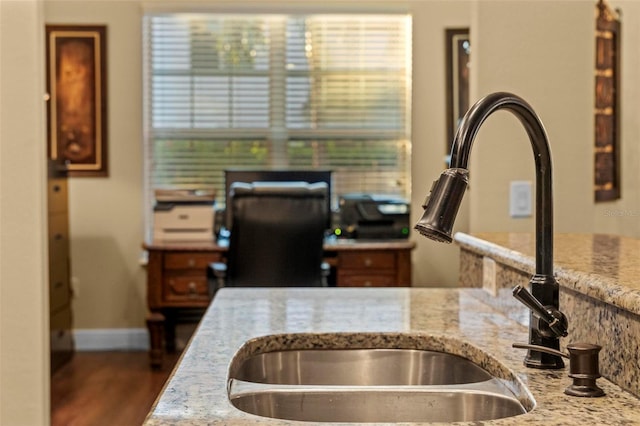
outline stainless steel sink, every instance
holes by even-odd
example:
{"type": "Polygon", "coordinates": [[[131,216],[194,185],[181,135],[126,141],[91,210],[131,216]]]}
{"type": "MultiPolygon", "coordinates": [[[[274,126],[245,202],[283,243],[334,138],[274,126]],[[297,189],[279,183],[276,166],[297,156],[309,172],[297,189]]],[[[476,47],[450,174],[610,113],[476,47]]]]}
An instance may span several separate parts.
{"type": "Polygon", "coordinates": [[[231,377],[243,381],[259,383],[302,385],[357,385],[362,386],[385,385],[436,385],[470,383],[485,381],[491,379],[492,375],[474,363],[462,357],[442,352],[408,349],[309,349],[280,351],[257,354],[246,359],[231,377]]]}
{"type": "Polygon", "coordinates": [[[512,373],[478,349],[460,341],[444,336],[384,335],[373,333],[345,334],[321,334],[312,334],[263,336],[248,342],[240,348],[231,362],[227,384],[229,400],[239,410],[260,416],[287,420],[321,422],[441,422],[482,421],[520,415],[532,409],[535,403],[526,389],[512,373]],[[466,358],[446,352],[444,348],[456,348],[460,354],[470,354],[485,365],[491,365],[490,372],[466,358]]]}
{"type": "Polygon", "coordinates": [[[299,389],[301,390],[283,390],[242,394],[231,398],[232,404],[240,410],[261,416],[289,420],[317,422],[443,422],[480,421],[515,416],[527,412],[517,399],[500,394],[479,391],[457,390],[433,390],[365,389],[333,389],[319,390],[299,389]]]}

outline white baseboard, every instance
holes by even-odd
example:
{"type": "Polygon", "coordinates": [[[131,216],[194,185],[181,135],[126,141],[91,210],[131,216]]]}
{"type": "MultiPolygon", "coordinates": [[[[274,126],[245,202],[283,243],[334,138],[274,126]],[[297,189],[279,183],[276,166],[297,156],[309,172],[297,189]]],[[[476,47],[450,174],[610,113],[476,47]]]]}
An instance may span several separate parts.
{"type": "Polygon", "coordinates": [[[150,346],[148,332],[146,328],[129,328],[127,329],[77,329],[73,330],[76,351],[141,351],[148,351],[150,346]]]}

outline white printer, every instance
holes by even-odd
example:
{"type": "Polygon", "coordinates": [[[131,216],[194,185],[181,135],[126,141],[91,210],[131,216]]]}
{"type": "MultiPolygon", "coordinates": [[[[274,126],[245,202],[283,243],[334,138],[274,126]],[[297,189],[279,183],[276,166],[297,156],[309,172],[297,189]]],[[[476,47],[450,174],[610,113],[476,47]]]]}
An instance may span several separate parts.
{"type": "Polygon", "coordinates": [[[211,241],[214,236],[214,222],[215,190],[188,190],[155,190],[154,220],[154,240],[211,241]]]}

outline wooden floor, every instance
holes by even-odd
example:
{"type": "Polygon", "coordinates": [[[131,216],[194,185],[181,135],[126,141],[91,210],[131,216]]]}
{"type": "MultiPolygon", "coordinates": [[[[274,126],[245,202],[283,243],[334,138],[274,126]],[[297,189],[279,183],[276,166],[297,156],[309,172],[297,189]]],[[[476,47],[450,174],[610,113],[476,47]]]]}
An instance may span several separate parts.
{"type": "Polygon", "coordinates": [[[163,386],[180,354],[165,355],[163,369],[159,371],[150,369],[148,352],[76,352],[71,362],[65,365],[52,376],[51,387],[51,426],[138,426],[142,424],[149,410],[163,386]]]}

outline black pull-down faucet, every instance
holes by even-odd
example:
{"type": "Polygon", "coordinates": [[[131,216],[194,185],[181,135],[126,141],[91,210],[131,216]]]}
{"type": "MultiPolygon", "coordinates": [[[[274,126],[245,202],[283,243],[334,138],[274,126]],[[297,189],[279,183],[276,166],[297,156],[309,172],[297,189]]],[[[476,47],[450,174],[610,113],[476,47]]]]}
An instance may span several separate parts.
{"type": "MultiPolygon", "coordinates": [[[[452,147],[450,168],[445,170],[437,181],[435,181],[424,205],[424,214],[415,227],[424,236],[442,242],[452,243],[451,230],[468,182],[468,162],[473,141],[482,124],[493,112],[504,109],[513,113],[523,125],[529,137],[533,150],[536,174],[536,272],[530,282],[531,293],[541,306],[545,307],[544,311],[559,312],[559,288],[553,274],[553,219],[552,166],[549,144],[545,130],[540,120],[530,105],[520,97],[510,93],[498,92],[486,96],[473,105],[463,118],[457,130],[452,147]]],[[[539,327],[538,314],[532,311],[530,315],[529,344],[559,350],[559,337],[564,333],[548,332],[548,327],[539,327]]],[[[529,349],[524,361],[527,367],[551,369],[563,368],[564,364],[560,355],[529,349]]],[[[566,319],[564,332],[566,336],[566,319]]]]}

